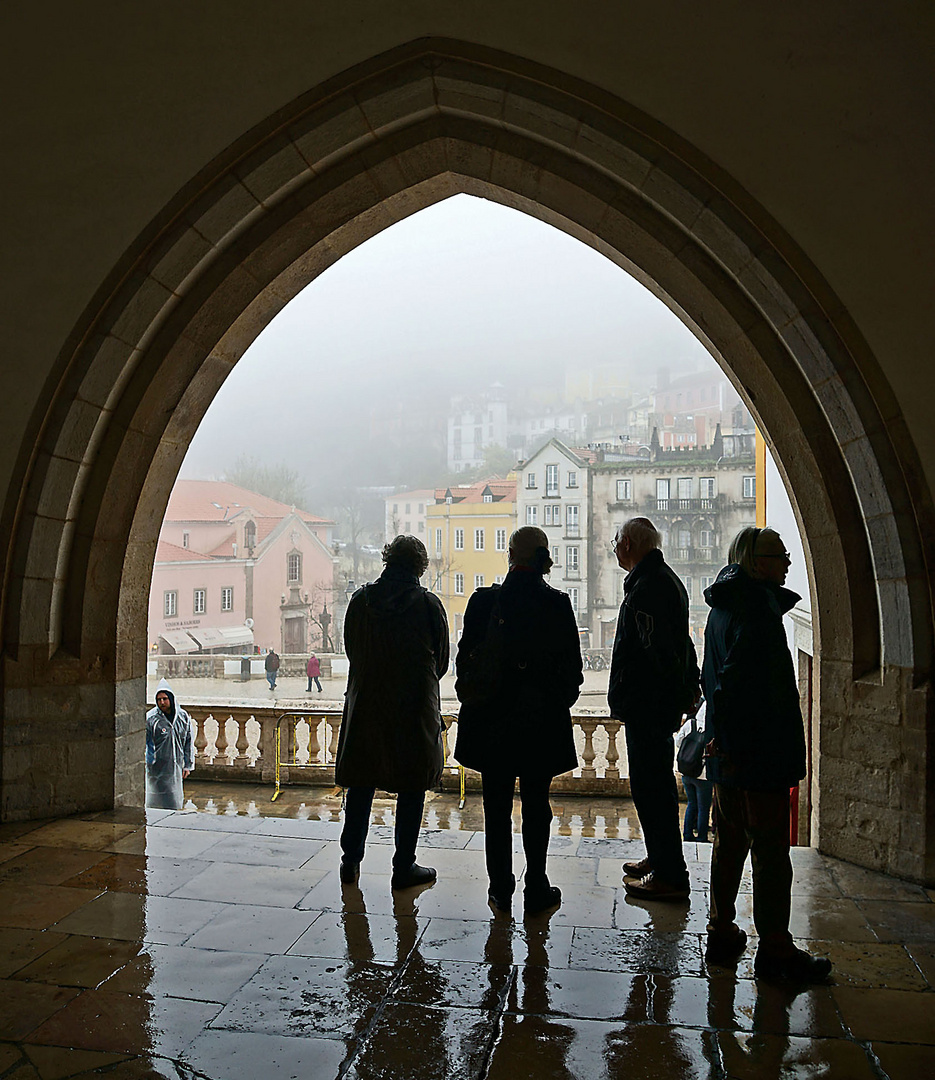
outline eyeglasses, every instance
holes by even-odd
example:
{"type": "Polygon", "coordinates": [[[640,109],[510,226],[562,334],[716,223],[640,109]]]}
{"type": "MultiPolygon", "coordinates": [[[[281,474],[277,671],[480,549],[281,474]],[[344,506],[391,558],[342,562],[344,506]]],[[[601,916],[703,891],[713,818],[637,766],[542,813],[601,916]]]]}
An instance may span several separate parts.
{"type": "Polygon", "coordinates": [[[790,554],[787,550],[781,553],[755,553],[755,558],[773,558],[782,559],[791,564],[792,560],[790,554]]]}

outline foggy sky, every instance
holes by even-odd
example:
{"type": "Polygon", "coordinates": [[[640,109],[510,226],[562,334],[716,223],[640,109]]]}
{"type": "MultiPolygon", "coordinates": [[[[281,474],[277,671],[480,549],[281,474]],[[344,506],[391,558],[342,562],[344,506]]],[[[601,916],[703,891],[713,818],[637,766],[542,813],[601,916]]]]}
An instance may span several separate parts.
{"type": "Polygon", "coordinates": [[[382,232],[339,260],[297,296],[257,338],[220,391],[194,438],[181,473],[187,477],[216,477],[242,453],[273,463],[285,460],[312,478],[334,461],[336,449],[359,441],[370,409],[386,395],[480,391],[495,380],[511,385],[560,380],[565,367],[622,360],[643,385],[650,385],[658,366],[690,370],[714,362],[700,343],[659,300],[602,255],[556,229],[513,209],[461,194],[422,211],[382,232]]]}

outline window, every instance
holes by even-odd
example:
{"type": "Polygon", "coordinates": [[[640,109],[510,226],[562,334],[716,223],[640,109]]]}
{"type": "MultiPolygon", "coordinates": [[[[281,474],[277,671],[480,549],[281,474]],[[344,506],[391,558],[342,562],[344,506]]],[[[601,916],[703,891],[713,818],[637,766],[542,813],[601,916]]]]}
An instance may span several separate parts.
{"type": "Polygon", "coordinates": [[[702,593],[711,586],[714,582],[714,577],[708,576],[703,576],[700,580],[700,586],[702,593]]]}
{"type": "Polygon", "coordinates": [[[755,475],[743,476],[743,499],[754,499],[756,496],[756,479],[755,475]]]}
{"type": "Polygon", "coordinates": [[[559,567],[561,566],[560,557],[560,549],[558,545],[553,545],[551,548],[551,558],[554,566],[559,567]]]}
{"type": "Polygon", "coordinates": [[[246,548],[251,549],[256,546],[256,526],[254,521],[246,521],[244,528],[244,543],[246,548]]]}
{"type": "Polygon", "coordinates": [[[190,532],[183,532],[182,539],[182,544],[183,548],[189,548],[190,540],[190,532]]]}
{"type": "Polygon", "coordinates": [[[424,504],[420,502],[417,506],[417,511],[420,515],[424,513],[424,504]]]}
{"type": "Polygon", "coordinates": [[[221,611],[227,612],[233,610],[233,587],[223,587],[221,590],[221,611]]]}
{"type": "Polygon", "coordinates": [[[474,590],[484,587],[484,574],[474,574],[474,590]]]}
{"type": "Polygon", "coordinates": [[[570,488],[575,488],[578,486],[577,477],[577,471],[569,471],[567,475],[567,486],[570,488]]]}
{"type": "Polygon", "coordinates": [[[425,533],[425,523],[423,520],[419,520],[418,525],[418,533],[425,533]]]}
{"type": "Polygon", "coordinates": [[[538,525],[538,507],[534,505],[528,505],[526,508],[526,525],[538,525]]]}
{"type": "Polygon", "coordinates": [[[454,591],[455,595],[464,595],[464,573],[455,573],[454,578],[454,591]]]}
{"type": "Polygon", "coordinates": [[[436,552],[441,552],[442,548],[442,528],[435,528],[435,548],[436,552]]]}
{"type": "Polygon", "coordinates": [[[485,550],[485,528],[475,528],[474,533],[474,551],[481,551],[485,550]]]}
{"type": "Polygon", "coordinates": [[[690,500],[692,497],[692,479],[690,478],[679,478],[677,483],[678,487],[678,498],[681,500],[690,500]]]}
{"type": "Polygon", "coordinates": [[[177,604],[178,596],[177,591],[173,590],[164,592],[164,617],[173,617],[177,615],[177,604]]]}
{"type": "Polygon", "coordinates": [[[551,497],[558,496],[559,492],[559,466],[555,464],[546,465],[546,496],[551,497]]]}
{"type": "Polygon", "coordinates": [[[205,602],[206,594],[204,589],[195,589],[193,595],[193,614],[197,615],[204,614],[206,609],[206,604],[205,602]]]}
{"type": "Polygon", "coordinates": [[[692,577],[684,577],[684,583],[686,591],[689,601],[691,601],[693,593],[692,586],[692,577]]]}
{"type": "Polygon", "coordinates": [[[412,504],[409,503],[405,504],[405,512],[407,515],[411,513],[411,505],[412,504]]]}
{"type": "Polygon", "coordinates": [[[301,567],[302,557],[300,553],[292,552],[287,557],[287,583],[294,584],[301,582],[301,567]]]}
{"type": "Polygon", "coordinates": [[[570,574],[579,572],[579,546],[566,546],[566,572],[570,574]]]}
{"type": "Polygon", "coordinates": [[[507,530],[504,528],[497,528],[495,534],[495,550],[498,552],[505,552],[507,549],[507,530]]]}
{"type": "Polygon", "coordinates": [[[690,529],[684,526],[679,526],[677,534],[677,545],[679,549],[688,549],[691,544],[691,536],[690,529]]]}
{"type": "Polygon", "coordinates": [[[498,574],[495,578],[495,583],[500,584],[504,581],[504,575],[502,574],[498,574]]]}
{"type": "Polygon", "coordinates": [[[456,528],[454,531],[454,546],[455,550],[464,550],[464,528],[456,528]]]}
{"type": "Polygon", "coordinates": [[[437,591],[441,590],[442,586],[442,575],[441,571],[437,571],[435,576],[434,589],[437,591]]]}
{"type": "Polygon", "coordinates": [[[408,534],[411,533],[411,521],[405,521],[404,526],[404,533],[408,534]]]}
{"type": "Polygon", "coordinates": [[[526,485],[527,489],[535,489],[537,485],[536,484],[536,475],[534,471],[527,473],[526,485]]]}
{"type": "Polygon", "coordinates": [[[398,504],[394,502],[392,509],[393,516],[398,514],[398,504]]]}
{"type": "Polygon", "coordinates": [[[669,498],[670,482],[668,478],[660,478],[656,480],[656,499],[660,509],[665,509],[669,498]]]}
{"type": "Polygon", "coordinates": [[[699,546],[702,548],[709,548],[713,547],[713,540],[714,534],[712,529],[701,529],[699,533],[699,546]]]}
{"type": "Polygon", "coordinates": [[[714,477],[703,477],[699,479],[699,485],[700,489],[699,494],[702,499],[713,499],[716,493],[714,477]]]}
{"type": "Polygon", "coordinates": [[[568,591],[569,598],[574,612],[577,614],[579,609],[579,589],[576,587],[570,587],[568,591]]]}
{"type": "Polygon", "coordinates": [[[578,536],[579,532],[579,507],[576,505],[568,505],[566,508],[566,534],[569,536],[578,536]]]}
{"type": "Polygon", "coordinates": [[[618,479],[616,482],[616,500],[619,502],[627,502],[632,500],[632,480],[628,479],[618,479]]]}
{"type": "Polygon", "coordinates": [[[543,522],[544,525],[552,525],[552,509],[553,509],[551,504],[546,504],[543,509],[544,509],[543,522]]]}
{"type": "Polygon", "coordinates": [[[484,494],[482,499],[483,503],[493,503],[493,498],[492,494],[484,494]]]}

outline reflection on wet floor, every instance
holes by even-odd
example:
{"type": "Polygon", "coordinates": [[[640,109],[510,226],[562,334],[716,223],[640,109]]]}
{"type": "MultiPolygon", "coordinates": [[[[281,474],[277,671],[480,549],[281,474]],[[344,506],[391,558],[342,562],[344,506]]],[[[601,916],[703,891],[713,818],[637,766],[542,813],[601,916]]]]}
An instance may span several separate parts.
{"type": "MultiPolygon", "coordinates": [[[[789,1077],[903,1078],[935,1075],[935,907],[932,892],[798,848],[793,932],[836,964],[832,983],[798,992],[753,980],[754,940],[736,971],[704,965],[703,950],[709,845],[685,845],[694,884],[690,904],[635,903],[621,889],[620,860],[643,854],[631,803],[557,797],[549,871],[565,898],[553,916],[524,920],[518,891],[512,919],[487,908],[480,799],[437,796],[427,802],[421,860],[437,867],[440,880],[431,888],[394,893],[389,889],[394,802],[379,801],[359,884],[342,887],[337,877],[340,797],[323,790],[290,788],[272,805],[269,788],[191,784],[187,811],[126,811],[0,827],[0,1077],[49,1080],[78,1076],[230,1078],[454,1078],[789,1077]]],[[[752,935],[748,879],[739,905],[742,925],[752,935]]]]}

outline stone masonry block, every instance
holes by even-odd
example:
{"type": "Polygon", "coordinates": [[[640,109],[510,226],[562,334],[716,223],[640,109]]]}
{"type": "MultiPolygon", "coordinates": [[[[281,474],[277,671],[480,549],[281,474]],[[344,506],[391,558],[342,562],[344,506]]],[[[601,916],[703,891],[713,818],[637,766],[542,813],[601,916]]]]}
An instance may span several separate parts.
{"type": "Polygon", "coordinates": [[[105,414],[99,406],[75,398],[70,404],[68,411],[55,439],[54,456],[79,462],[86,456],[97,426],[105,414]]]}
{"type": "Polygon", "coordinates": [[[59,553],[65,528],[65,521],[58,519],[36,516],[32,524],[32,533],[27,557],[26,572],[27,579],[54,580],[56,573],[59,553]]]}
{"type": "Polygon", "coordinates": [[[412,67],[401,73],[395,84],[372,94],[358,97],[359,106],[371,130],[377,134],[407,125],[436,112],[435,88],[430,72],[426,69],[412,67]]]}
{"type": "Polygon", "coordinates": [[[912,630],[912,623],[907,584],[904,580],[878,581],[878,591],[883,631],[883,644],[884,658],[887,664],[908,668],[913,667],[916,660],[912,630]]]}
{"type": "Polygon", "coordinates": [[[526,97],[514,90],[509,90],[506,95],[502,117],[503,123],[509,127],[555,146],[570,148],[576,145],[579,120],[545,103],[526,97]]]}
{"type": "Polygon", "coordinates": [[[275,147],[267,145],[238,166],[237,173],[244,186],[260,203],[270,206],[278,202],[312,179],[313,174],[307,162],[292,142],[280,139],[275,147]]]}
{"type": "Polygon", "coordinates": [[[629,148],[616,138],[587,124],[581,124],[575,146],[579,155],[628,186],[638,189],[644,184],[653,165],[652,161],[629,148]]]}
{"type": "Polygon", "coordinates": [[[851,441],[842,449],[865,517],[876,517],[893,513],[893,507],[872,446],[865,435],[851,441]]]}
{"type": "Polygon", "coordinates": [[[375,140],[375,136],[358,103],[348,94],[335,99],[316,109],[290,128],[288,132],[299,153],[317,174],[348,154],[359,151],[361,147],[375,140]]]}
{"type": "Polygon", "coordinates": [[[150,336],[154,324],[161,322],[168,310],[175,306],[176,296],[164,285],[151,278],[147,278],[130,292],[118,316],[110,329],[111,334],[131,346],[142,345],[144,338],[150,336]]]}
{"type": "Polygon", "coordinates": [[[214,185],[192,209],[188,218],[192,227],[212,245],[221,248],[246,227],[267,213],[259,201],[235,177],[229,177],[219,184],[214,185]]]}
{"type": "Polygon", "coordinates": [[[652,204],[663,211],[685,228],[691,230],[699,219],[704,209],[704,203],[694,194],[681,185],[665,170],[658,168],[652,168],[642,184],[642,191],[652,204]]]}
{"type": "Polygon", "coordinates": [[[178,293],[184,292],[184,283],[216,254],[216,248],[206,237],[191,227],[186,227],[177,233],[173,233],[170,239],[157,250],[150,261],[150,274],[152,278],[173,292],[178,293]]]}

